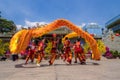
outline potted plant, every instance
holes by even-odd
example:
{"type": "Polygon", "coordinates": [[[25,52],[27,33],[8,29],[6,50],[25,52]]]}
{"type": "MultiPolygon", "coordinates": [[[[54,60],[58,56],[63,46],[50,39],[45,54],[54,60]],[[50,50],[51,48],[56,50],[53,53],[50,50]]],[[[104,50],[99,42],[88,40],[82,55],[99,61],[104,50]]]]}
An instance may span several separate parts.
{"type": "Polygon", "coordinates": [[[113,60],[115,57],[116,59],[115,54],[114,52],[116,51],[111,50],[110,52],[112,55],[113,60]]]}
{"type": "Polygon", "coordinates": [[[115,60],[118,56],[118,51],[116,49],[113,53],[113,58],[115,58],[115,60]]]}
{"type": "Polygon", "coordinates": [[[118,56],[120,60],[120,52],[118,52],[118,56]]]}

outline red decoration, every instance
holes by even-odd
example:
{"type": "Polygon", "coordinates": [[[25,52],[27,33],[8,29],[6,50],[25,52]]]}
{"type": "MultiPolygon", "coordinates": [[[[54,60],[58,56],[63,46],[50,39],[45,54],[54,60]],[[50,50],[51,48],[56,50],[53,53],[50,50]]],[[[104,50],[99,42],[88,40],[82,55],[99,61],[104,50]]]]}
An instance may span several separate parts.
{"type": "Polygon", "coordinates": [[[120,34],[118,33],[114,34],[117,36],[120,36],[120,34]]]}
{"type": "Polygon", "coordinates": [[[56,37],[58,35],[54,34],[53,33],[53,37],[56,37]]]}

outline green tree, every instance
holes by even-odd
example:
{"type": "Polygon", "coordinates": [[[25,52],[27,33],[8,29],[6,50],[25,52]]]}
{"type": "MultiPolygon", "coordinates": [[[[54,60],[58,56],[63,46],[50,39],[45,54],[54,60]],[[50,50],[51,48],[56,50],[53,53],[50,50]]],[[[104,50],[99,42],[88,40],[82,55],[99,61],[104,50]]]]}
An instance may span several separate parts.
{"type": "Polygon", "coordinates": [[[8,20],[3,18],[0,18],[0,33],[7,32],[12,32],[16,30],[16,26],[13,21],[8,20]]]}

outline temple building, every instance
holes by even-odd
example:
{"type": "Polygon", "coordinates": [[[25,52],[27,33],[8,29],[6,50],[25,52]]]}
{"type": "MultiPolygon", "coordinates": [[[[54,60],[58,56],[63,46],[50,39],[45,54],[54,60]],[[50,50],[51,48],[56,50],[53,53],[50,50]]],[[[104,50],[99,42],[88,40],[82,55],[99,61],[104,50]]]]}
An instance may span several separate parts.
{"type": "Polygon", "coordinates": [[[61,27],[55,30],[48,33],[49,34],[43,35],[46,37],[51,37],[55,35],[56,37],[60,37],[61,38],[65,36],[65,35],[70,33],[73,32],[73,31],[68,28],[64,26],[62,27],[61,27]]]}

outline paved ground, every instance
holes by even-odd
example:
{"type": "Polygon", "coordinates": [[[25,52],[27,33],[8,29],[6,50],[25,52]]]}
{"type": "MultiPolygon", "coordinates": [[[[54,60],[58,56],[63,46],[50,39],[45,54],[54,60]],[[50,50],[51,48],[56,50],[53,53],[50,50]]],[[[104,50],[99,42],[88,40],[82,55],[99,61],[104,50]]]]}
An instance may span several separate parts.
{"type": "Polygon", "coordinates": [[[22,66],[23,62],[24,64],[24,60],[19,60],[14,62],[10,60],[5,61],[0,61],[0,80],[120,80],[120,59],[108,59],[102,58],[102,60],[100,61],[94,61],[87,59],[87,65],[74,64],[74,63],[71,65],[67,65],[61,60],[56,60],[54,65],[50,66],[48,65],[48,61],[42,61],[41,66],[42,67],[37,67],[36,64],[28,64],[27,66],[23,67],[22,66]]]}

